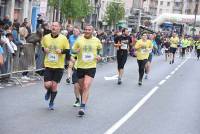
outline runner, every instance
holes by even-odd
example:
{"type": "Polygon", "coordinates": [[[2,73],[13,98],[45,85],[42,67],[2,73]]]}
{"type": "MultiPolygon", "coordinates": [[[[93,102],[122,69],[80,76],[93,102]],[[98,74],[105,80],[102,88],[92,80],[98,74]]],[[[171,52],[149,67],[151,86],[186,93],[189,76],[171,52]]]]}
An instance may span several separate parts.
{"type": "Polygon", "coordinates": [[[184,58],[185,56],[186,51],[188,44],[188,39],[186,37],[185,35],[181,41],[182,46],[182,50],[181,57],[184,58]]]}
{"type": "Polygon", "coordinates": [[[136,51],[136,55],[139,68],[139,78],[138,85],[141,86],[142,84],[143,75],[144,75],[145,66],[147,62],[147,60],[149,56],[149,50],[152,50],[152,46],[153,48],[151,41],[149,40],[147,40],[147,36],[145,32],[142,36],[143,37],[139,40],[137,42],[135,46],[136,51]]]}
{"type": "Polygon", "coordinates": [[[196,46],[197,52],[197,60],[199,60],[200,56],[200,41],[199,39],[196,43],[197,48],[196,46]]]}
{"type": "MultiPolygon", "coordinates": [[[[78,27],[74,27],[73,32],[73,34],[69,36],[69,38],[70,50],[71,50],[74,44],[75,40],[79,37],[80,33],[80,29],[78,27]]],[[[67,76],[67,79],[66,80],[67,84],[70,84],[71,80],[72,70],[73,66],[74,62],[73,64],[74,58],[72,57],[71,56],[69,60],[68,58],[67,76]]]]}
{"type": "Polygon", "coordinates": [[[179,41],[179,39],[176,34],[177,33],[173,33],[172,37],[170,39],[170,64],[173,64],[174,63],[175,55],[178,45],[179,41]]]}
{"type": "Polygon", "coordinates": [[[152,60],[153,56],[153,51],[152,51],[154,46],[156,45],[155,38],[156,37],[152,34],[150,34],[149,37],[149,39],[151,42],[152,47],[150,48],[149,49],[149,54],[147,62],[145,66],[145,79],[148,79],[149,78],[149,74],[152,60]]]}
{"type": "Polygon", "coordinates": [[[163,45],[163,47],[165,51],[165,61],[168,61],[168,58],[170,54],[170,45],[169,38],[167,36],[164,40],[163,45]]]}
{"type": "Polygon", "coordinates": [[[76,55],[72,54],[71,58],[72,56],[74,60],[75,61],[71,61],[74,63],[74,67],[72,75],[72,82],[74,85],[74,92],[76,99],[75,103],[72,105],[75,107],[80,107],[80,86],[78,82],[77,69],[77,60],[75,59],[77,59],[76,55]]]}
{"type": "Polygon", "coordinates": [[[122,77],[124,69],[124,66],[126,62],[128,54],[128,45],[129,47],[132,42],[131,37],[129,35],[128,29],[124,28],[122,31],[122,35],[117,36],[115,39],[115,46],[117,49],[117,56],[118,72],[118,84],[120,85],[122,82],[122,77]]]}
{"type": "Polygon", "coordinates": [[[50,97],[49,108],[50,110],[54,110],[54,100],[57,94],[57,87],[62,77],[63,73],[64,66],[65,54],[69,57],[69,44],[67,38],[63,35],[60,34],[61,25],[57,22],[53,22],[52,25],[52,29],[51,34],[48,34],[44,36],[41,42],[42,43],[42,47],[45,53],[45,57],[44,64],[45,68],[44,75],[44,87],[46,88],[47,92],[45,95],[45,100],[48,101],[50,97]]]}
{"type": "Polygon", "coordinates": [[[89,95],[89,91],[92,81],[95,76],[96,71],[96,67],[97,61],[101,59],[101,58],[99,55],[101,48],[102,50],[102,44],[101,46],[100,40],[95,37],[92,36],[93,30],[93,26],[91,25],[86,25],[84,31],[84,35],[78,38],[75,43],[73,47],[73,52],[76,53],[77,53],[77,75],[79,80],[78,81],[80,86],[81,102],[80,110],[78,111],[78,115],[82,117],[85,113],[85,107],[88,100],[89,95]]]}
{"type": "MultiPolygon", "coordinates": [[[[71,50],[71,56],[68,66],[69,64],[68,69],[68,71],[67,71],[69,75],[68,76],[70,82],[70,79],[72,70],[73,67],[72,80],[72,84],[74,84],[74,92],[76,99],[75,103],[72,105],[75,107],[79,107],[80,105],[80,92],[79,94],[80,87],[78,82],[77,71],[77,60],[76,62],[77,56],[74,54],[73,53],[71,50]]],[[[75,42],[78,38],[80,34],[80,29],[78,27],[74,27],[73,36],[72,34],[69,38],[70,48],[72,49],[73,46],[75,42]]],[[[66,81],[68,82],[68,78],[66,81]]]]}

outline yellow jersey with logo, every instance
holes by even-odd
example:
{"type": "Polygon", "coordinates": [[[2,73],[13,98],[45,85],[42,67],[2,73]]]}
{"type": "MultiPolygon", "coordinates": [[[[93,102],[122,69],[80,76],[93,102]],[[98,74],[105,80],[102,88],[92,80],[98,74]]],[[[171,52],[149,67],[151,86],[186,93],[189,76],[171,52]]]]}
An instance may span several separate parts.
{"type": "Polygon", "coordinates": [[[171,42],[170,47],[174,48],[177,48],[178,47],[179,39],[178,37],[171,37],[170,40],[170,44],[171,42]]]}
{"type": "Polygon", "coordinates": [[[60,34],[56,38],[52,38],[51,34],[47,34],[49,35],[45,35],[42,39],[41,43],[43,48],[48,48],[50,52],[45,54],[44,65],[45,67],[54,68],[64,68],[65,58],[65,54],[57,54],[56,51],[58,49],[64,50],[69,49],[69,43],[67,39],[64,35],[60,34]]]}
{"type": "Polygon", "coordinates": [[[97,52],[98,50],[102,49],[102,45],[99,39],[95,37],[93,37],[89,39],[87,39],[83,36],[80,37],[76,40],[74,45],[73,48],[74,51],[80,50],[78,54],[77,55],[77,68],[87,69],[90,68],[96,68],[97,60],[96,62],[97,52]]]}
{"type": "Polygon", "coordinates": [[[141,39],[137,41],[135,45],[136,53],[137,60],[141,60],[148,59],[150,53],[153,47],[152,41],[150,40],[143,41],[142,39],[141,39]]]}
{"type": "Polygon", "coordinates": [[[200,50],[200,40],[198,41],[196,41],[196,45],[198,50],[200,50]]]}

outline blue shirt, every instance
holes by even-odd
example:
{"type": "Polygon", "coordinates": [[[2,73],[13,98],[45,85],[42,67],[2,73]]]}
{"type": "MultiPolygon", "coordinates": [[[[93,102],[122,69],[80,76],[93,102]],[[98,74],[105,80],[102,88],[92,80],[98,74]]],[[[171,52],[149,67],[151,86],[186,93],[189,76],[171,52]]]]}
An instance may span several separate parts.
{"type": "Polygon", "coordinates": [[[0,54],[3,54],[3,49],[0,45],[0,54]]]}
{"type": "Polygon", "coordinates": [[[70,49],[72,49],[73,46],[75,42],[78,37],[77,37],[73,35],[72,34],[69,38],[70,49]]]}

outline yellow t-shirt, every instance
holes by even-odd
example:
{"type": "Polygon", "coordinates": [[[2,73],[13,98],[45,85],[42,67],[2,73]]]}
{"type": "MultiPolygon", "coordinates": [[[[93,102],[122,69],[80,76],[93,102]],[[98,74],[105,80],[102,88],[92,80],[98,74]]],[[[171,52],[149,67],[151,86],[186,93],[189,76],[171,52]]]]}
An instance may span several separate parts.
{"type": "Polygon", "coordinates": [[[98,50],[102,49],[102,45],[99,39],[95,37],[93,37],[89,39],[87,39],[83,36],[79,37],[75,42],[73,48],[74,51],[78,51],[76,50],[80,49],[80,51],[77,55],[77,68],[87,69],[90,68],[96,68],[97,61],[96,60],[97,54],[97,50],[98,50]]]}
{"type": "Polygon", "coordinates": [[[170,43],[171,43],[170,47],[175,48],[179,47],[178,46],[179,38],[177,37],[171,37],[170,39],[170,43]]]}
{"type": "Polygon", "coordinates": [[[199,50],[200,48],[200,40],[196,42],[197,49],[199,50]]]}
{"type": "Polygon", "coordinates": [[[152,41],[150,40],[145,41],[145,42],[141,39],[137,41],[135,45],[136,52],[136,56],[138,60],[141,60],[148,59],[150,51],[152,50],[153,46],[152,41]]]}
{"type": "Polygon", "coordinates": [[[182,42],[182,47],[185,48],[188,46],[188,40],[186,39],[182,39],[181,44],[182,42]]]}
{"type": "Polygon", "coordinates": [[[52,39],[51,34],[47,34],[49,35],[44,36],[42,39],[41,43],[43,48],[47,48],[49,49],[49,53],[47,54],[45,54],[44,65],[45,67],[54,68],[64,68],[65,58],[65,54],[58,54],[54,51],[56,51],[56,49],[66,50],[64,49],[69,49],[69,43],[67,39],[64,35],[60,34],[59,35],[57,38],[53,38],[52,39]]]}

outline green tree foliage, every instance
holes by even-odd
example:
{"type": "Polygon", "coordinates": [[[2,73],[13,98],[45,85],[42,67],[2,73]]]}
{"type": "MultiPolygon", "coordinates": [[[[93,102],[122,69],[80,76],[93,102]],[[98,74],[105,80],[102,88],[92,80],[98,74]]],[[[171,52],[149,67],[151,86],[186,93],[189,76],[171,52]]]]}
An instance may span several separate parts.
{"type": "Polygon", "coordinates": [[[124,18],[125,13],[124,4],[121,2],[112,2],[107,6],[106,10],[106,14],[105,18],[108,24],[109,25],[113,25],[115,26],[118,21],[124,18]]]}
{"type": "Polygon", "coordinates": [[[61,14],[67,19],[80,19],[85,17],[91,13],[92,9],[91,5],[90,4],[89,0],[49,0],[49,5],[55,8],[60,7],[61,14]]]}

